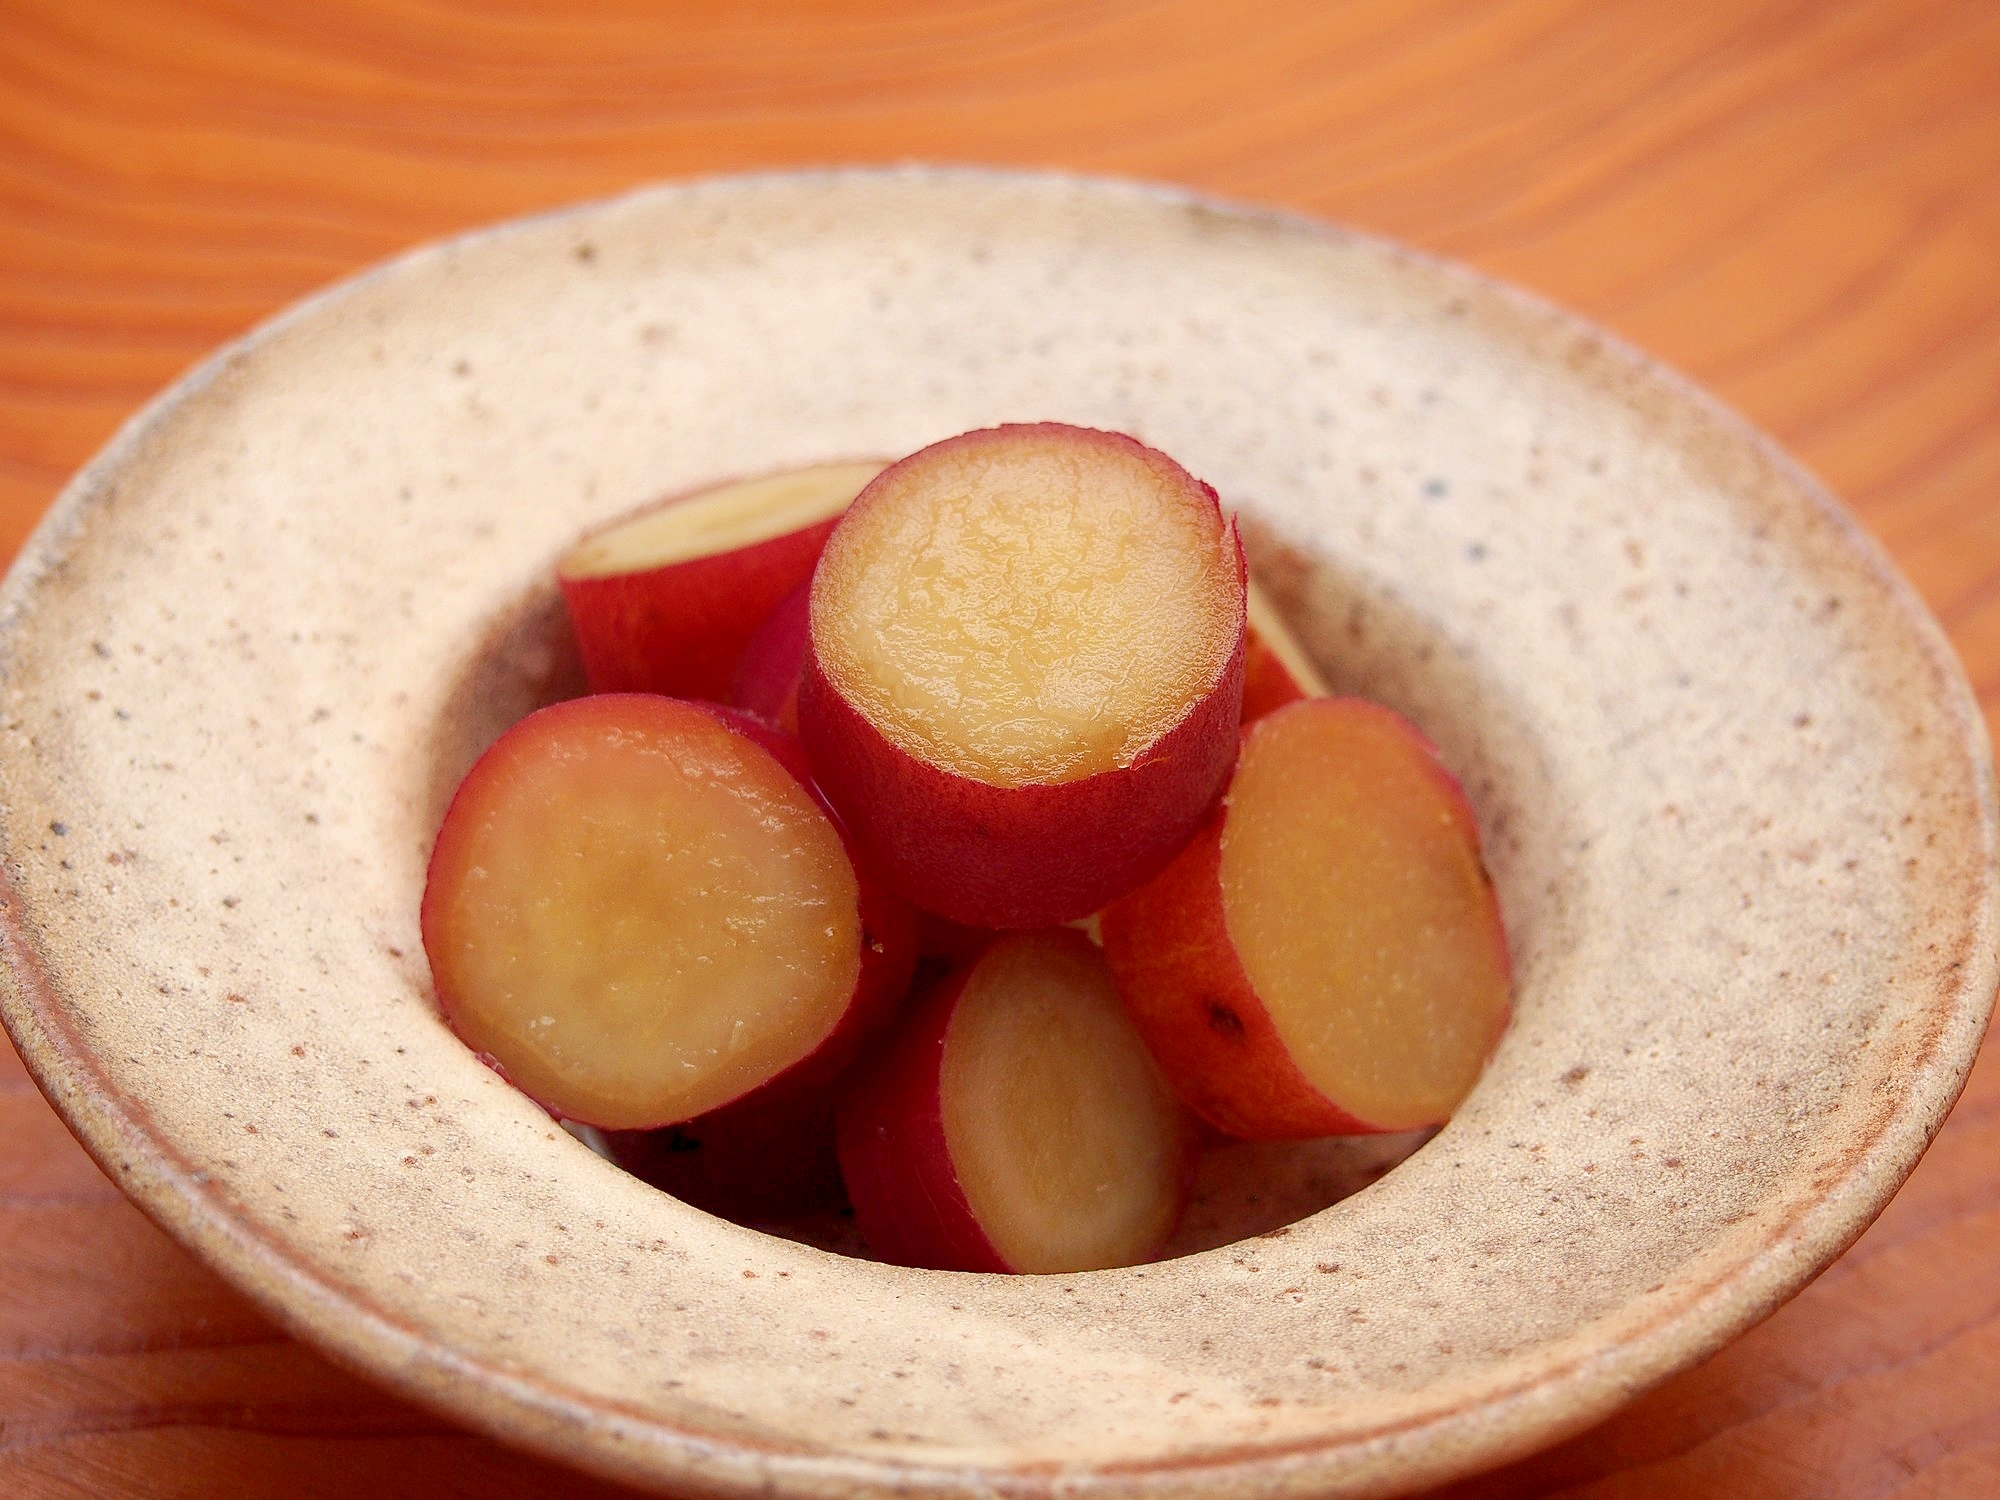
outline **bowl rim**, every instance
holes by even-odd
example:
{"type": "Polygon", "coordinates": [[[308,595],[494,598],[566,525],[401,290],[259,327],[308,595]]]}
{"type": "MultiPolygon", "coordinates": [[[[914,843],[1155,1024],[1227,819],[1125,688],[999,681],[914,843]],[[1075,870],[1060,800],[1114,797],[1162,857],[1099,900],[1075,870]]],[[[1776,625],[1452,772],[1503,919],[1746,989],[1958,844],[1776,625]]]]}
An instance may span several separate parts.
{"type": "Polygon", "coordinates": [[[1935,676],[1940,722],[1974,769],[1984,864],[1964,903],[1964,960],[1933,993],[1917,1062],[1903,1091],[1820,1196],[1769,1227],[1756,1250],[1600,1346],[1547,1359],[1533,1376],[1481,1403],[1380,1424],[1362,1433],[1211,1451],[1198,1456],[1057,1471],[987,1470],[788,1447],[677,1425],[617,1403],[586,1399],[535,1375],[460,1353],[423,1333],[240,1219],[203,1171],[151,1132],[145,1103],[114,1085],[68,1019],[29,931],[0,840],[0,1016],[39,1089],[104,1171],[150,1219],[297,1338],[398,1394],[505,1442],[626,1483],[733,1500],[779,1492],[830,1497],[860,1492],[960,1496],[1070,1492],[1139,1497],[1221,1492],[1391,1494],[1460,1477],[1534,1452],[1597,1423],[1624,1403],[1747,1331],[1801,1289],[1861,1236],[1908,1176],[1960,1096],[2000,990],[2000,816],[1988,729],[1961,664],[1942,628],[1881,547],[1812,474],[1742,416],[1664,362],[1550,300],[1449,259],[1300,213],[1232,201],[1174,185],[1078,172],[905,162],[712,174],[676,179],[519,217],[420,244],[307,295],[204,358],[138,410],[66,486],[27,539],[0,587],[0,670],[38,583],[87,514],[166,423],[276,337],[375,283],[532,226],[581,220],[615,207],[857,181],[1047,188],[1207,213],[1241,226],[1350,246],[1445,276],[1546,326],[1589,337],[1610,362],[1748,447],[1793,487],[1895,609],[1935,676]]]}

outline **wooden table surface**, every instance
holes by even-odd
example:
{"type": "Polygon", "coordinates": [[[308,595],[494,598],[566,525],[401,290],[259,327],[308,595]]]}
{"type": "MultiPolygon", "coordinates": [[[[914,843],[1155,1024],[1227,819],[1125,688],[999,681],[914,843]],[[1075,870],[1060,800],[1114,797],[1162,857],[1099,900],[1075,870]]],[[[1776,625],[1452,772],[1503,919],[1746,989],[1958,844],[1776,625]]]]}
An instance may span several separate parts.
{"type": "MultiPolygon", "coordinates": [[[[1575,307],[1694,375],[1766,427],[1846,498],[1945,622],[1991,719],[2000,707],[2000,3],[1958,0],[836,0],[295,0],[7,0],[0,7],[0,556],[10,556],[65,480],[131,412],[193,361],[298,296],[419,239],[655,179],[787,165],[917,158],[1130,173],[1339,219],[1468,261],[1575,307]]],[[[404,1405],[285,1337],[130,1208],[67,1135],[11,1054],[0,1048],[0,1494],[31,1496],[612,1495],[404,1405]]],[[[1765,1325],[1580,1439],[1454,1491],[1467,1496],[2000,1496],[2000,1066],[1990,1048],[1937,1143],[1890,1209],[1845,1258],[1765,1325]]]]}

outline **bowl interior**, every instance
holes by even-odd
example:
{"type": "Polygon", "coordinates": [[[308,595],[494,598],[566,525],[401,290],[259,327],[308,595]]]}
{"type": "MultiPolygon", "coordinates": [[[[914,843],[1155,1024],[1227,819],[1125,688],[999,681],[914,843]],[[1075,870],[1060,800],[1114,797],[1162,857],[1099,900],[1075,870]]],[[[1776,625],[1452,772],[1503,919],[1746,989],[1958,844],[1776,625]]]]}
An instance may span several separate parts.
{"type": "Polygon", "coordinates": [[[460,1418],[617,1475],[704,1492],[1080,1486],[1101,1490],[1378,1489],[1443,1477],[1570,1431],[1768,1312],[1861,1230],[1914,1162],[1969,1066],[1994,990],[1993,794],[1980,720],[1938,631],[1830,501],[1744,427],[1641,359],[1543,306],[1372,242],[1133,188],[1052,178],[896,171],[754,179],[648,193],[425,250],[304,306],[178,386],[80,478],[11,578],[5,600],[8,1023],[45,1086],[96,1154],[155,1216],[306,1336],[460,1418]],[[1242,510],[1255,565],[1337,686],[1388,701],[1431,734],[1473,798],[1517,953],[1517,1020],[1467,1107],[1399,1170],[1289,1229],[1145,1268],[1048,1279],[917,1273],[834,1255],[701,1215],[601,1162],[476,1062],[438,1021],[415,924],[425,860],[448,789],[485,742],[567,682],[547,577],[582,529],[661,493],[744,472],[912,448],[975,425],[1048,418],[1130,431],[1177,457],[1242,510]]]}

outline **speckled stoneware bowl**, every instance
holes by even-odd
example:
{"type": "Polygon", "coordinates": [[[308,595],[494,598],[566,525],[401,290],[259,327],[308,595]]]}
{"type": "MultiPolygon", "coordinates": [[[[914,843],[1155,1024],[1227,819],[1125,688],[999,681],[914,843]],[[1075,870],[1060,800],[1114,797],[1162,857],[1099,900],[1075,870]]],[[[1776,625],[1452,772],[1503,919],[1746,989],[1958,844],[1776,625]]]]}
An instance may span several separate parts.
{"type": "Polygon", "coordinates": [[[181,381],[75,482],[17,565],[3,596],[6,1022],[44,1088],[102,1165],[158,1222],[297,1333],[402,1392],[509,1441],[680,1495],[1222,1497],[1392,1493],[1501,1461],[1580,1428],[1766,1315],[1857,1236],[1910,1170],[1962,1084],[1995,991],[1995,802],[1982,723],[1944,639],[1884,560],[1819,488],[1743,424],[1644,358],[1534,300],[1373,241],[1155,190],[1055,177],[905,170],[735,179],[648,192],[424,250],[305,304],[181,381]],[[580,529],[669,491],[749,470],[910,449],[967,427],[1038,418],[1122,428],[1168,450],[1242,508],[1257,568],[1336,683],[1402,708],[1435,737],[1476,803],[1518,956],[1518,1016],[1479,1088],[1446,1130],[1373,1186],[1283,1232],[1136,1270],[1020,1279],[894,1270],[713,1220],[615,1171],[481,1066],[440,1023],[418,939],[417,905],[432,834],[454,778],[504,724],[563,686],[550,565],[580,529]]]}

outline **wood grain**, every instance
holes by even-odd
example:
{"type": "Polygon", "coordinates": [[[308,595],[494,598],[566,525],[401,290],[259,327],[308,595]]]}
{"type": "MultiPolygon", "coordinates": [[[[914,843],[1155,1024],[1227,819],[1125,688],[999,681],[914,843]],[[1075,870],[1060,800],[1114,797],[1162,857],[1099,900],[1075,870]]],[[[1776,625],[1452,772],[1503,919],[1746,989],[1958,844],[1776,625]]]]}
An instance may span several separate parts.
{"type": "MultiPolygon", "coordinates": [[[[1694,375],[1770,430],[1848,499],[1945,621],[1992,720],[2000,705],[2000,9],[1987,0],[1171,0],[899,0],[895,3],[446,0],[11,0],[0,12],[0,555],[11,555],[66,477],[141,403],[193,360],[303,293],[417,239],[654,179],[775,166],[910,158],[1055,166],[1155,177],[1344,220],[1474,263],[1578,308],[1694,375]]],[[[0,1493],[42,1496],[594,1495],[613,1491],[461,1433],[374,1390],[282,1336],[131,1209],[74,1146],[10,1055],[0,1061],[0,1493]]],[[[1457,1495],[1934,1497],[2000,1493],[2000,1066],[1988,1051],[1956,1113],[1903,1193],[1853,1251],[1767,1324],[1582,1438],[1451,1492],[1457,1495]]]]}

